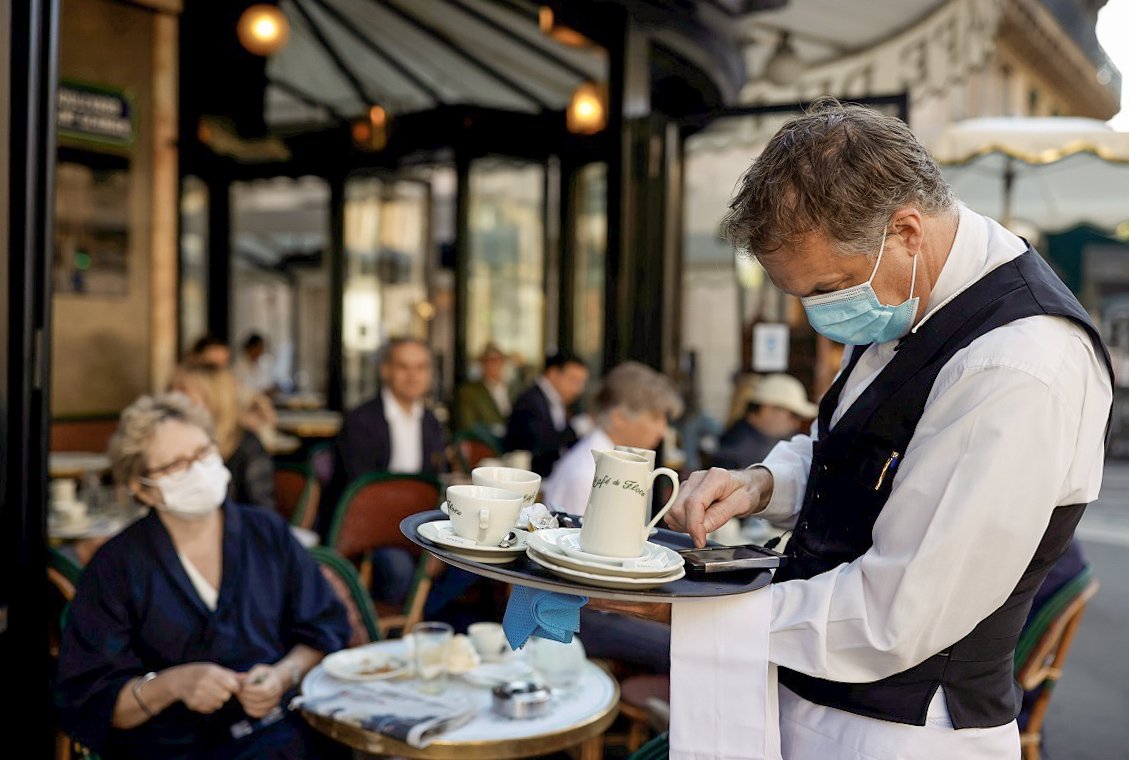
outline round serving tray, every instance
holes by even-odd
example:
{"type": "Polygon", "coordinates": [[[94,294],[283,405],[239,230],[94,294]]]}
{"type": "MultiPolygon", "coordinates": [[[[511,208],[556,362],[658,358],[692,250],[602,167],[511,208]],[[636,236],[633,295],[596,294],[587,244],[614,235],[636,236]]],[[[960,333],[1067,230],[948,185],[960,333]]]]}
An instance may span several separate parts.
{"type": "MultiPolygon", "coordinates": [[[[619,601],[671,602],[678,599],[714,597],[746,593],[765,587],[771,581],[771,571],[764,569],[737,573],[725,573],[722,578],[701,578],[688,575],[659,587],[645,590],[625,590],[607,589],[570,582],[554,574],[522,555],[512,562],[501,565],[483,564],[424,538],[417,533],[417,526],[432,521],[449,519],[442,511],[435,510],[415,514],[404,519],[399,526],[404,536],[446,563],[477,575],[506,583],[526,586],[538,589],[619,601]]],[[[650,540],[677,550],[693,547],[688,535],[665,529],[660,529],[650,540]]]]}

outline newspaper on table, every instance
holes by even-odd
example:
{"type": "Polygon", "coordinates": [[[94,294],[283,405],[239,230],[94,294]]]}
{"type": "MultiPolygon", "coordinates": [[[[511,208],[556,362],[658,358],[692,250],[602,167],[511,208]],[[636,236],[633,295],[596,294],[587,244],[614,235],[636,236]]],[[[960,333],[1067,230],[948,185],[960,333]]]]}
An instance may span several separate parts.
{"type": "Polygon", "coordinates": [[[298,696],[291,705],[388,736],[418,748],[423,748],[444,733],[464,725],[474,718],[475,708],[472,704],[452,701],[441,696],[431,696],[420,693],[414,686],[386,682],[344,684],[337,692],[310,697],[298,696]]]}

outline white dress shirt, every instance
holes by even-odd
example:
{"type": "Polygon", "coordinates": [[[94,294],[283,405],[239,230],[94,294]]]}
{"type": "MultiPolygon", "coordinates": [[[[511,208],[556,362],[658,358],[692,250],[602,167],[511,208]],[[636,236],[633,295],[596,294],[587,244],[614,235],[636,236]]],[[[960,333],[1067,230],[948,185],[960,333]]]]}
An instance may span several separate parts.
{"type": "Polygon", "coordinates": [[[601,450],[614,449],[615,444],[601,427],[595,426],[591,432],[583,437],[557,461],[550,474],[543,482],[542,491],[543,501],[552,508],[562,510],[574,515],[582,515],[586,508],[596,470],[595,461],[591,453],[594,449],[601,450]]]}
{"type": "Polygon", "coordinates": [[[558,431],[564,430],[568,423],[567,416],[567,411],[563,402],[559,394],[555,388],[544,376],[540,376],[535,381],[537,385],[547,397],[553,422],[554,428],[558,431]]]}
{"type": "Polygon", "coordinates": [[[417,473],[422,471],[423,463],[422,419],[424,410],[421,402],[415,402],[407,413],[387,388],[381,391],[384,415],[389,428],[390,448],[388,468],[389,472],[417,473]]]}
{"type": "MultiPolygon", "coordinates": [[[[844,682],[871,682],[910,668],[961,639],[1007,599],[1033,556],[1055,506],[1094,501],[1101,486],[1104,432],[1112,397],[1108,374],[1085,331],[1065,318],[1037,316],[1019,320],[983,335],[953,357],[937,377],[886,504],[873,527],[873,546],[862,557],[812,578],[773,585],[769,660],[809,675],[844,682]]],[[[919,728],[870,719],[810,703],[782,690],[781,707],[786,757],[895,757],[885,753],[892,736],[921,738],[896,757],[1018,758],[1016,724],[989,729],[947,730],[943,744],[929,728],[950,725],[941,688],[930,706],[929,726],[919,728]],[[850,746],[829,741],[823,736],[852,737],[850,746]]],[[[952,251],[930,295],[925,320],[988,272],[1025,252],[1025,243],[995,222],[963,207],[952,251]]],[[[777,445],[763,463],[775,480],[771,500],[759,517],[790,528],[802,505],[817,427],[777,445]]],[[[846,383],[831,421],[833,427],[893,357],[896,340],[868,348],[846,383]]]]}
{"type": "Polygon", "coordinates": [[[511,405],[508,388],[505,382],[491,383],[489,381],[483,380],[484,385],[494,401],[499,411],[504,417],[509,415],[511,410],[511,405]]]}

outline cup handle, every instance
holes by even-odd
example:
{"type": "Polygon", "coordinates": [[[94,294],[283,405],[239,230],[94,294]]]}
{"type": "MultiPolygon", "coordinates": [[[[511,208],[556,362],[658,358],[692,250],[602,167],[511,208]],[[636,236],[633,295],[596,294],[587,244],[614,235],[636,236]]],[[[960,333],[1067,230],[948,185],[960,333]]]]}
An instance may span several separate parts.
{"type": "Polygon", "coordinates": [[[448,503],[449,502],[445,501],[440,504],[439,508],[442,513],[449,515],[448,503]]]}
{"type": "Polygon", "coordinates": [[[479,518],[478,526],[477,543],[482,543],[485,538],[485,533],[490,524],[490,511],[484,508],[479,510],[478,516],[479,518]]]}
{"type": "Polygon", "coordinates": [[[673,505],[678,497],[680,485],[678,473],[669,468],[661,467],[656,469],[650,474],[649,481],[649,486],[653,487],[654,480],[660,475],[669,477],[672,482],[673,491],[669,499],[666,503],[656,514],[650,522],[645,527],[643,532],[644,540],[646,540],[651,528],[655,527],[662,518],[673,505]]]}

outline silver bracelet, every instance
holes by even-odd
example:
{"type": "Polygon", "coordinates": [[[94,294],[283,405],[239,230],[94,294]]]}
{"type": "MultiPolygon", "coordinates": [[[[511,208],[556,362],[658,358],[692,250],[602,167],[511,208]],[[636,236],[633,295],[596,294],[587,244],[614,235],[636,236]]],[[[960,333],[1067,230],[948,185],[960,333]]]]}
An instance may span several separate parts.
{"type": "Polygon", "coordinates": [[[151,671],[140,678],[134,681],[132,688],[133,695],[138,705],[148,718],[154,718],[155,714],[147,706],[141,698],[141,690],[143,686],[157,677],[156,673],[151,671]]]}

